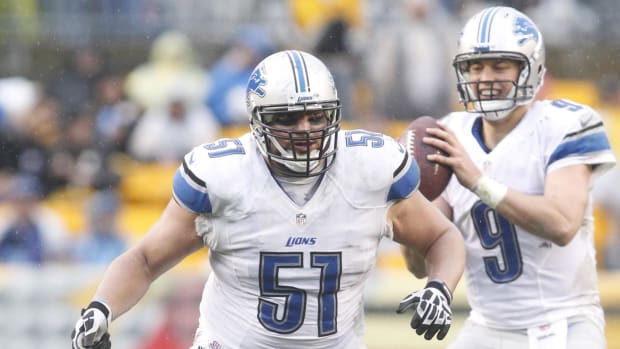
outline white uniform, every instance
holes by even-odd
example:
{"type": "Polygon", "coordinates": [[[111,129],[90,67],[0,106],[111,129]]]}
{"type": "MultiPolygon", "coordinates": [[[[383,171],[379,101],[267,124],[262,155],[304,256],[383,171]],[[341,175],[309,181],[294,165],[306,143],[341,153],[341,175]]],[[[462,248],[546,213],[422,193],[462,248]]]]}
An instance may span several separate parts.
{"type": "Polygon", "coordinates": [[[363,285],[374,266],[378,245],[382,237],[392,235],[386,223],[386,211],[393,201],[410,196],[419,184],[419,169],[395,139],[363,130],[339,131],[338,152],[334,165],[325,175],[312,198],[303,206],[296,205],[283,191],[271,175],[251,135],[247,134],[238,139],[226,139],[196,148],[186,156],[174,179],[174,198],[183,206],[201,215],[197,222],[198,229],[210,251],[211,274],[206,284],[200,308],[201,312],[194,348],[363,348],[363,285]]]}
{"type": "MultiPolygon", "coordinates": [[[[528,232],[512,223],[482,202],[474,193],[459,184],[455,175],[442,196],[453,209],[453,219],[464,235],[467,251],[466,275],[469,303],[471,307],[470,321],[495,329],[520,330],[549,323],[559,319],[582,315],[593,318],[602,330],[604,320],[600,306],[593,240],[593,222],[591,199],[588,204],[580,231],[569,244],[562,247],[528,232]]],[[[595,176],[615,162],[600,117],[591,108],[565,100],[535,102],[519,124],[490,152],[481,140],[481,116],[474,113],[459,112],[450,114],[443,119],[455,133],[476,165],[489,177],[527,195],[543,195],[545,176],[556,169],[575,164],[593,164],[595,176]]]]}

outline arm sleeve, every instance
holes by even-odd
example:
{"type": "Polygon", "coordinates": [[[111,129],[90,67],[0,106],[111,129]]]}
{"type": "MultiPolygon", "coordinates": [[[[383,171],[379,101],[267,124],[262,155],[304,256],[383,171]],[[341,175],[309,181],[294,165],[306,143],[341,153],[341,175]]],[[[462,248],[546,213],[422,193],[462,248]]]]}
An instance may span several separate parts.
{"type": "Polygon", "coordinates": [[[547,173],[560,168],[577,164],[587,164],[593,166],[593,174],[598,175],[604,172],[615,164],[615,158],[611,150],[610,144],[602,121],[600,115],[590,108],[585,108],[577,117],[571,117],[567,123],[558,135],[557,140],[551,144],[547,164],[547,173]]]}
{"type": "Polygon", "coordinates": [[[196,168],[200,165],[204,165],[199,158],[200,154],[200,150],[196,148],[185,156],[181,165],[176,172],[173,181],[173,196],[176,202],[183,207],[197,214],[211,213],[212,208],[206,182],[196,174],[196,168]]]}

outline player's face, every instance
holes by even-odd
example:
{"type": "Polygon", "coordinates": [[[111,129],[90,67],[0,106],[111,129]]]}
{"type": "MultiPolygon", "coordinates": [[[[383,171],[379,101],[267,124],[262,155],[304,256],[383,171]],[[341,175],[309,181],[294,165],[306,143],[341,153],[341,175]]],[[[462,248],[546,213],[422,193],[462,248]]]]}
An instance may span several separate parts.
{"type": "Polygon", "coordinates": [[[297,154],[306,154],[314,150],[319,150],[322,145],[325,131],[323,130],[328,126],[329,122],[326,111],[306,111],[302,112],[294,112],[290,113],[274,114],[268,124],[274,128],[273,133],[280,145],[287,150],[293,151],[297,154]]]}
{"type": "Polygon", "coordinates": [[[468,71],[472,89],[475,95],[482,100],[488,99],[505,98],[515,86],[520,70],[520,66],[519,62],[513,60],[491,59],[484,59],[482,60],[475,60],[470,63],[468,71]]]}

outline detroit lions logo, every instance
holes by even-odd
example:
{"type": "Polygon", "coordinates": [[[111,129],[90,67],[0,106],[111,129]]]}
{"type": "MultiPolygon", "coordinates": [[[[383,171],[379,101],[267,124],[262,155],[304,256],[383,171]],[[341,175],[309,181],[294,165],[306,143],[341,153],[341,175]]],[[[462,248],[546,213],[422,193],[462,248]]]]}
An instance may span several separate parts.
{"type": "Polygon", "coordinates": [[[534,26],[532,22],[527,19],[523,17],[517,17],[515,23],[513,33],[521,38],[517,41],[519,45],[524,45],[529,39],[533,40],[538,43],[539,39],[539,34],[537,30],[534,26]]]}
{"type": "Polygon", "coordinates": [[[250,77],[248,84],[248,93],[252,92],[260,97],[265,97],[265,91],[262,86],[266,84],[266,80],[263,76],[261,68],[256,68],[250,77]]]}

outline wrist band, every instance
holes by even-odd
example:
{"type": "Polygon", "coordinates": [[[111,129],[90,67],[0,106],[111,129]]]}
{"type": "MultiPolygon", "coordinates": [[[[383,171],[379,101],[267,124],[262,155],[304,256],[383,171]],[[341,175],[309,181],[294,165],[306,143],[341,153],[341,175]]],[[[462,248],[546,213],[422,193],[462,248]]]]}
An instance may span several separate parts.
{"type": "Polygon", "coordinates": [[[431,280],[426,284],[425,288],[427,288],[432,287],[438,289],[445,296],[447,301],[449,305],[452,301],[452,293],[447,285],[444,281],[438,280],[431,280]]]}
{"type": "Polygon", "coordinates": [[[507,186],[492,179],[485,175],[482,175],[478,180],[471,190],[485,203],[495,210],[499,203],[503,200],[506,195],[508,190],[507,186]]]}
{"type": "Polygon", "coordinates": [[[93,308],[100,310],[104,315],[105,316],[108,323],[108,326],[111,321],[112,316],[110,307],[106,304],[104,302],[95,300],[90,303],[86,309],[93,308]]]}

